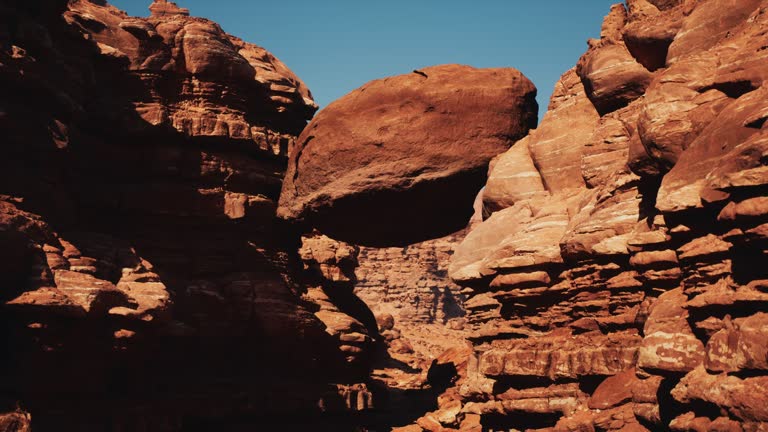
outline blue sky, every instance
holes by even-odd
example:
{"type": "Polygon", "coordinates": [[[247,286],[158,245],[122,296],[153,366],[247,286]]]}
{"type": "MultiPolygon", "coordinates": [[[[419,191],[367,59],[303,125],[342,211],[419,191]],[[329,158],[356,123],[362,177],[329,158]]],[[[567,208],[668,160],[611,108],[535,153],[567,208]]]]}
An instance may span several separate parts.
{"type": "MultiPolygon", "coordinates": [[[[617,0],[476,0],[472,1],[444,0],[283,0],[260,1],[246,0],[176,0],[177,4],[190,9],[192,14],[217,21],[227,32],[266,48],[288,65],[309,87],[321,108],[372,79],[409,72],[415,69],[436,64],[459,63],[482,67],[516,67],[534,82],[539,92],[540,118],[546,108],[553,87],[560,75],[574,65],[586,48],[586,39],[599,36],[602,19],[617,0]]],[[[109,0],[113,4],[135,16],[147,16],[150,0],[109,0]]]]}

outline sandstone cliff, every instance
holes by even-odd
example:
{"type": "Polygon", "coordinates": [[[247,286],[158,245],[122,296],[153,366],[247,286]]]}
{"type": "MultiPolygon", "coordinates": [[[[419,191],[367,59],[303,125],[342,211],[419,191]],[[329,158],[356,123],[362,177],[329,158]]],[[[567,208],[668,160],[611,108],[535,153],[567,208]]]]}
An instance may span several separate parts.
{"type": "Polygon", "coordinates": [[[538,128],[491,163],[488,182],[481,194],[483,222],[474,226],[455,253],[449,275],[469,292],[466,306],[473,345],[466,376],[441,401],[441,409],[420,419],[413,431],[500,429],[570,431],[713,430],[746,431],[766,429],[766,291],[766,218],[765,135],[768,8],[766,1],[706,1],[654,2],[636,0],[614,6],[604,22],[600,40],[589,40],[589,48],[575,68],[565,73],[557,84],[548,111],[538,128]],[[458,410],[463,416],[443,416],[458,410]]]}
{"type": "Polygon", "coordinates": [[[547,114],[535,130],[535,86],[516,70],[443,65],[369,83],[325,108],[307,125],[317,108],[303,82],[266,50],[226,34],[218,25],[168,1],[156,0],[147,19],[130,17],[100,0],[48,0],[0,6],[0,119],[4,156],[0,161],[0,342],[8,348],[0,360],[0,431],[55,430],[390,430],[413,432],[508,430],[555,431],[758,431],[768,429],[768,266],[767,138],[768,4],[765,0],[630,0],[612,7],[596,40],[556,85],[547,114]]]}
{"type": "Polygon", "coordinates": [[[22,430],[31,413],[34,430],[176,430],[197,427],[222,428],[242,417],[296,412],[319,413],[318,403],[345,405],[337,386],[359,379],[316,314],[321,307],[304,299],[290,275],[301,264],[294,256],[298,239],[285,231],[274,215],[290,148],[317,108],[306,86],[280,61],[262,48],[226,34],[215,22],[195,17],[171,3],[155,2],[150,18],[134,18],[100,1],[49,1],[0,4],[0,121],[4,154],[0,161],[0,338],[4,348],[0,368],[0,412],[19,412],[1,418],[2,430],[22,430]]]}
{"type": "Polygon", "coordinates": [[[302,133],[292,154],[280,200],[279,216],[291,220],[297,220],[342,240],[375,246],[397,246],[440,237],[462,229],[471,213],[472,198],[485,179],[485,167],[490,159],[524,136],[536,122],[535,86],[516,69],[479,69],[458,65],[443,65],[423,69],[409,74],[373,81],[334,102],[318,114],[302,133]],[[451,199],[440,199],[440,195],[449,192],[453,195],[451,199]]]}

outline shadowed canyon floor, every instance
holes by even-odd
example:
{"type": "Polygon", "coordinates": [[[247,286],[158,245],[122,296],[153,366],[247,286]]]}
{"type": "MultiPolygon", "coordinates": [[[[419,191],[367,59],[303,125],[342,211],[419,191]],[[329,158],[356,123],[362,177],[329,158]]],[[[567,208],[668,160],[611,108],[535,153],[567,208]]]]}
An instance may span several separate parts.
{"type": "Polygon", "coordinates": [[[558,81],[546,114],[537,127],[536,87],[516,69],[441,65],[367,83],[319,112],[306,85],[269,51],[225,33],[217,24],[171,2],[155,0],[148,18],[130,17],[102,0],[48,0],[0,5],[0,132],[0,345],[0,431],[230,431],[285,430],[435,432],[768,431],[768,265],[768,0],[632,0],[613,6],[579,62],[558,81]]]}

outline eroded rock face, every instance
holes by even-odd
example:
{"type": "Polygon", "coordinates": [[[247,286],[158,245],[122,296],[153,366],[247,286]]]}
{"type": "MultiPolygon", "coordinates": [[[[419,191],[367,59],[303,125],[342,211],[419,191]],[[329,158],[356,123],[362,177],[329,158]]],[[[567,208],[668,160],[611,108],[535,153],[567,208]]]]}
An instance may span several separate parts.
{"type": "MultiPolygon", "coordinates": [[[[461,288],[448,278],[447,267],[454,250],[465,234],[466,218],[471,214],[473,197],[485,178],[486,163],[535,125],[535,87],[515,69],[476,69],[468,66],[446,65],[422,69],[409,74],[372,82],[331,104],[306,128],[293,151],[277,214],[305,232],[299,252],[306,272],[303,284],[309,287],[304,298],[321,309],[314,314],[325,324],[327,333],[335,339],[351,368],[371,373],[365,387],[380,390],[372,392],[373,424],[383,429],[407,424],[434,407],[433,398],[452,384],[458,372],[453,360],[466,359],[469,349],[464,338],[465,313],[461,288]]],[[[440,397],[447,408],[435,415],[443,421],[456,421],[461,405],[457,394],[440,397]]],[[[440,420],[422,420],[427,426],[440,420]]]]}
{"type": "Polygon", "coordinates": [[[376,248],[368,247],[360,247],[359,264],[355,271],[357,281],[354,292],[377,314],[390,313],[402,328],[407,324],[416,329],[422,324],[445,324],[455,320],[460,322],[464,316],[463,297],[460,287],[451,281],[447,274],[447,268],[454,251],[464,236],[464,231],[452,235],[401,247],[376,248]]]}
{"type": "MultiPolygon", "coordinates": [[[[430,400],[451,384],[456,371],[451,362],[433,363],[446,348],[467,350],[463,329],[465,313],[461,288],[447,277],[447,266],[454,249],[465,235],[465,226],[476,190],[483,182],[488,161],[526,133],[535,121],[535,87],[515,69],[477,69],[466,66],[446,65],[415,71],[411,74],[375,81],[331,104],[307,127],[291,156],[290,169],[280,199],[279,215],[310,234],[304,234],[299,252],[305,268],[306,299],[321,308],[315,315],[323,322],[351,366],[371,372],[368,387],[382,389],[381,398],[374,391],[373,406],[384,415],[377,423],[383,429],[408,423],[433,406],[430,400]],[[470,205],[469,212],[459,210],[461,205],[470,205]],[[451,201],[440,198],[450,194],[451,201]]],[[[439,418],[456,418],[460,405],[457,399],[439,418]]]]}
{"type": "Polygon", "coordinates": [[[614,7],[578,65],[560,77],[543,123],[532,132],[534,87],[515,70],[440,66],[368,84],[329,107],[294,141],[316,108],[306,87],[279,60],[170,2],[156,1],[148,19],[132,18],[101,2],[53,1],[0,7],[9,24],[0,33],[1,124],[6,158],[0,159],[0,338],[10,348],[0,361],[0,430],[56,429],[213,429],[278,416],[287,428],[340,430],[366,424],[404,426],[401,431],[492,430],[599,431],[753,431],[766,429],[766,307],[768,303],[765,102],[767,2],[632,0],[614,7]],[[303,237],[274,217],[279,195],[281,217],[303,223],[303,237]],[[486,185],[471,205],[490,161],[486,185]]]}
{"type": "Polygon", "coordinates": [[[286,156],[296,137],[317,108],[308,89],[284,64],[264,49],[227,34],[213,21],[188,16],[188,12],[171,2],[155,2],[150,8],[153,14],[148,18],[133,18],[110,6],[102,6],[86,1],[72,3],[64,18],[70,26],[86,33],[101,54],[126,70],[126,81],[132,84],[130,100],[135,115],[123,117],[124,126],[134,126],[138,132],[148,129],[175,130],[186,136],[226,140],[230,145],[241,142],[253,152],[271,153],[277,156],[286,156]]]}
{"type": "Polygon", "coordinates": [[[490,163],[489,179],[477,202],[482,203],[467,235],[452,257],[448,275],[465,288],[468,336],[474,352],[460,384],[445,393],[458,392],[462,415],[442,421],[433,413],[416,423],[424,430],[489,428],[559,431],[728,430],[741,431],[766,429],[764,408],[765,362],[766,255],[765,94],[767,3],[763,1],[725,2],[678,2],[635,0],[613,7],[603,26],[600,40],[593,40],[576,68],[562,76],[541,126],[490,163]]]}
{"type": "Polygon", "coordinates": [[[336,101],[320,112],[302,134],[292,154],[277,213],[288,220],[299,220],[335,238],[355,243],[376,246],[403,245],[440,237],[462,229],[471,213],[472,199],[484,180],[488,161],[525,135],[536,122],[535,86],[516,69],[479,69],[457,65],[443,65],[371,82],[336,101]],[[451,199],[444,199],[440,191],[451,191],[451,199]]]}
{"type": "MultiPolygon", "coordinates": [[[[26,430],[30,417],[35,430],[181,430],[210,423],[215,430],[240,416],[287,412],[318,413],[318,402],[342,399],[360,374],[347,361],[338,337],[320,317],[328,310],[338,311],[338,304],[306,301],[307,289],[290,278],[302,271],[295,249],[299,239],[283,229],[274,215],[290,147],[316,108],[307,88],[289,69],[264,49],[225,34],[218,25],[167,2],[155,2],[150,18],[134,18],[100,1],[49,1],[2,4],[0,31],[0,129],[4,138],[0,170],[0,336],[5,348],[0,365],[0,406],[2,430],[26,430]]],[[[339,311],[337,322],[352,319],[339,311]]]]}

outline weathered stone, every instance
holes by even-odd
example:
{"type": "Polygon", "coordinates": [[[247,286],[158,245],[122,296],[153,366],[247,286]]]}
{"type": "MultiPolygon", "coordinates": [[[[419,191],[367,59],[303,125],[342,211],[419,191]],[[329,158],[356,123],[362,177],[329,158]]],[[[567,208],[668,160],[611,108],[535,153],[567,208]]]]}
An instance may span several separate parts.
{"type": "Polygon", "coordinates": [[[725,328],[714,334],[709,340],[706,347],[706,355],[705,366],[711,371],[736,372],[742,370],[768,370],[768,346],[766,342],[768,338],[768,314],[759,312],[749,317],[734,320],[726,319],[724,324],[725,328]]]}
{"type": "Polygon", "coordinates": [[[516,69],[479,69],[457,65],[445,65],[427,68],[405,75],[373,81],[335,102],[320,112],[302,134],[292,154],[278,212],[282,218],[302,220],[339,239],[366,244],[404,244],[448,234],[461,229],[470,215],[472,200],[485,178],[485,168],[492,157],[506,150],[535,124],[535,86],[516,69]],[[437,199],[439,190],[452,190],[452,200],[437,199]],[[409,206],[409,212],[398,211],[403,206],[409,206]]]}
{"type": "Polygon", "coordinates": [[[630,333],[620,333],[607,336],[579,335],[565,341],[555,336],[516,341],[496,341],[490,350],[484,352],[480,358],[480,370],[483,374],[491,376],[532,376],[556,378],[575,378],[585,375],[611,375],[621,372],[634,364],[640,339],[638,335],[630,333]]]}
{"type": "Polygon", "coordinates": [[[580,76],[584,82],[587,94],[597,110],[603,115],[625,106],[642,95],[651,81],[651,74],[640,64],[632,56],[624,45],[612,44],[600,47],[586,54],[580,61],[578,71],[580,76]]]}
{"type": "Polygon", "coordinates": [[[660,371],[679,372],[692,370],[703,362],[705,353],[703,344],[693,333],[686,319],[688,314],[683,307],[687,299],[680,289],[674,289],[661,295],[651,308],[649,316],[645,324],[644,333],[645,333],[637,362],[638,367],[649,370],[660,371]]]}
{"type": "Polygon", "coordinates": [[[744,421],[768,421],[768,396],[764,390],[768,382],[768,378],[763,376],[741,379],[735,376],[719,375],[712,375],[706,372],[702,365],[687,374],[671,392],[672,396],[677,400],[684,403],[698,400],[714,404],[725,409],[732,415],[744,421]]]}

